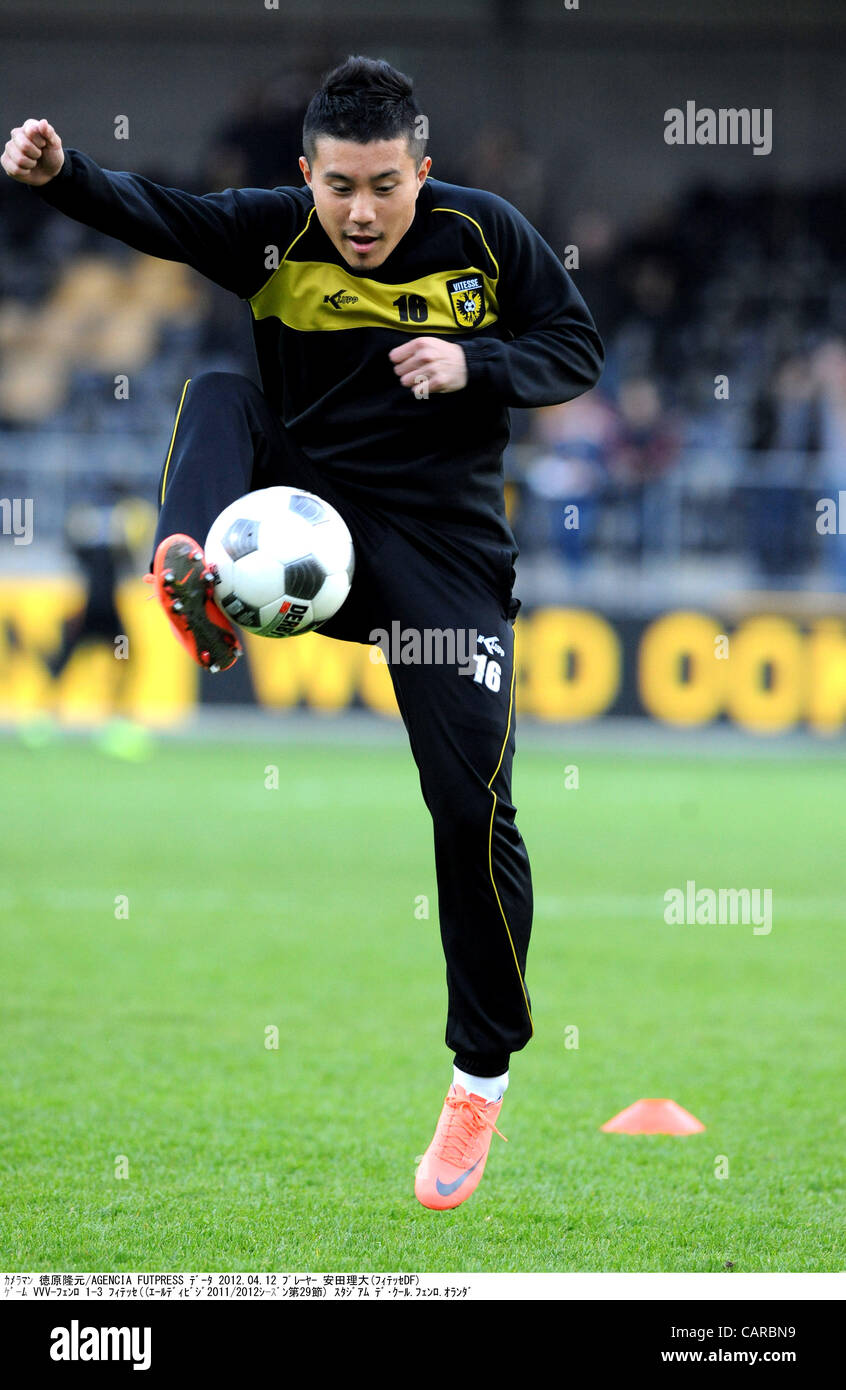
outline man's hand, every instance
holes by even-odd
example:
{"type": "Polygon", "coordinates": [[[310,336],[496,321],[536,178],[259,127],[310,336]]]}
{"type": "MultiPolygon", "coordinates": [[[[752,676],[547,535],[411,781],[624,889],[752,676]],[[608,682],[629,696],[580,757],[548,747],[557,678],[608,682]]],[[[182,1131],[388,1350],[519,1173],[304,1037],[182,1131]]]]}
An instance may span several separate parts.
{"type": "Polygon", "coordinates": [[[22,127],[13,128],[0,161],[5,172],[16,181],[32,186],[43,186],[61,171],[65,158],[60,137],[46,119],[37,120],[31,117],[25,121],[22,127]]]}
{"type": "Polygon", "coordinates": [[[389,355],[402,385],[413,388],[418,398],[425,398],[428,394],[459,391],[466,386],[468,377],[466,357],[461,345],[438,338],[423,337],[413,339],[394,348],[389,355]]]}

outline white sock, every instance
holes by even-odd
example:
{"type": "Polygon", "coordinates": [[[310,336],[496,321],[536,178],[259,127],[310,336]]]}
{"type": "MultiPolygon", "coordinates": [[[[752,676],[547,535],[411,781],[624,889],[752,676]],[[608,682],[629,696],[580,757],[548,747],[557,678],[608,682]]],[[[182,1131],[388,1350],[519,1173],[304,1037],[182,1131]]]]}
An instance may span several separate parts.
{"type": "Polygon", "coordinates": [[[501,1099],[509,1083],[509,1074],[507,1070],[502,1076],[490,1077],[480,1077],[463,1072],[455,1066],[453,1080],[455,1084],[462,1086],[467,1093],[473,1093],[481,1096],[487,1100],[497,1101],[501,1099]]]}

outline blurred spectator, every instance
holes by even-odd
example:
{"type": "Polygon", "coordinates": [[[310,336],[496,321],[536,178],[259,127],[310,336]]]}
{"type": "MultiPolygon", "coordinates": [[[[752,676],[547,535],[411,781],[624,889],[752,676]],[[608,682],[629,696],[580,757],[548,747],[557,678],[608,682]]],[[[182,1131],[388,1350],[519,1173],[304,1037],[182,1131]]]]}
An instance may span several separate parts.
{"type": "Polygon", "coordinates": [[[836,501],[838,520],[837,533],[822,536],[821,546],[824,563],[833,584],[841,590],[846,590],[846,534],[841,534],[841,527],[846,532],[846,517],[842,513],[840,492],[846,491],[846,343],[843,338],[833,336],[822,343],[813,356],[811,366],[812,377],[819,394],[820,440],[822,452],[820,481],[825,494],[836,501]]]}
{"type": "Polygon", "coordinates": [[[782,361],[756,399],[750,414],[749,461],[745,469],[752,485],[741,488],[751,554],[763,575],[770,579],[790,577],[807,563],[813,535],[802,489],[808,480],[809,457],[819,450],[821,442],[818,391],[808,356],[795,353],[782,361]]]}
{"type": "Polygon", "coordinates": [[[297,162],[302,152],[302,125],[306,107],[320,80],[315,72],[306,67],[286,69],[269,80],[252,82],[243,92],[233,112],[219,127],[213,136],[204,160],[203,179],[207,191],[219,191],[231,187],[257,187],[300,186],[304,182],[297,162]]]}
{"type": "MultiPolygon", "coordinates": [[[[47,661],[54,682],[59,679],[79,646],[93,642],[105,643],[114,653],[117,639],[124,638],[125,626],[118,612],[116,594],[120,578],[131,565],[140,571],[146,567],[147,555],[155,527],[155,510],[147,500],[132,497],[124,488],[107,481],[91,479],[86,490],[87,496],[70,507],[66,516],[65,531],[67,548],[74,555],[84,579],[86,595],[83,607],[65,623],[60,647],[47,661]]],[[[129,663],[124,659],[117,663],[116,702],[122,700],[129,663]]]]}
{"type": "Polygon", "coordinates": [[[652,210],[641,226],[619,249],[617,256],[617,274],[622,303],[619,324],[611,344],[621,377],[657,376],[665,387],[676,379],[679,367],[679,337],[684,323],[691,310],[690,299],[691,287],[698,280],[685,278],[684,234],[678,222],[678,211],[662,203],[652,210]]]}
{"type": "MultiPolygon", "coordinates": [[[[565,243],[578,249],[578,268],[571,271],[575,285],[589,307],[603,341],[607,344],[619,324],[623,309],[623,299],[617,277],[617,230],[608,215],[598,209],[586,209],[575,214],[565,243]]],[[[609,383],[607,373],[603,385],[608,391],[609,383]]]]}
{"type": "Polygon", "coordinates": [[[540,454],[526,471],[527,496],[524,509],[524,528],[553,548],[577,569],[582,565],[595,530],[599,506],[616,437],[615,414],[599,389],[595,388],[570,402],[535,411],[534,436],[540,454]]]}
{"type": "Polygon", "coordinates": [[[633,552],[642,559],[647,551],[663,549],[665,520],[667,515],[662,479],[678,461],[681,442],[681,429],[675,418],[664,410],[656,383],[648,377],[637,377],[624,382],[619,391],[617,433],[610,461],[610,471],[629,513],[633,552]]]}
{"type": "Polygon", "coordinates": [[[514,205],[543,235],[548,236],[552,210],[550,173],[541,156],[526,146],[514,126],[488,124],[481,128],[471,146],[468,162],[453,173],[448,169],[437,173],[433,167],[433,175],[498,194],[514,205]]]}

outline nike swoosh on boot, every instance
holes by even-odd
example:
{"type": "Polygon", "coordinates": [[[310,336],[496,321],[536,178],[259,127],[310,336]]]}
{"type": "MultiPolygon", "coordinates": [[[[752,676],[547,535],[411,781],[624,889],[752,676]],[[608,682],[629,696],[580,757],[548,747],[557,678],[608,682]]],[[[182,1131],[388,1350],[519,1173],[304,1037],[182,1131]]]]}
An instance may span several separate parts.
{"type": "Polygon", "coordinates": [[[436,1187],[439,1194],[443,1196],[449,1195],[456,1191],[478,1165],[481,1160],[480,1158],[473,1165],[455,1180],[451,1183],[447,1184],[443,1184],[440,1179],[436,1179],[436,1187]]]}

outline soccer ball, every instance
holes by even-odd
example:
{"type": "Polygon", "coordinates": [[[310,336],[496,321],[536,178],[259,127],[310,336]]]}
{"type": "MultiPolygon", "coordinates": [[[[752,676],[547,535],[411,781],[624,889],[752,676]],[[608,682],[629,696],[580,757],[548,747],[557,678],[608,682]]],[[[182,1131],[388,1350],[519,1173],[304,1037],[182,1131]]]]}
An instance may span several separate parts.
{"type": "Polygon", "coordinates": [[[354,551],[350,533],[342,517],[331,505],[310,492],[287,486],[275,486],[247,494],[223,510],[211,526],[204,548],[208,564],[217,568],[215,598],[219,607],[234,622],[258,635],[279,638],[298,635],[318,628],[337,612],[348,595],[354,571],[354,551]]]}

